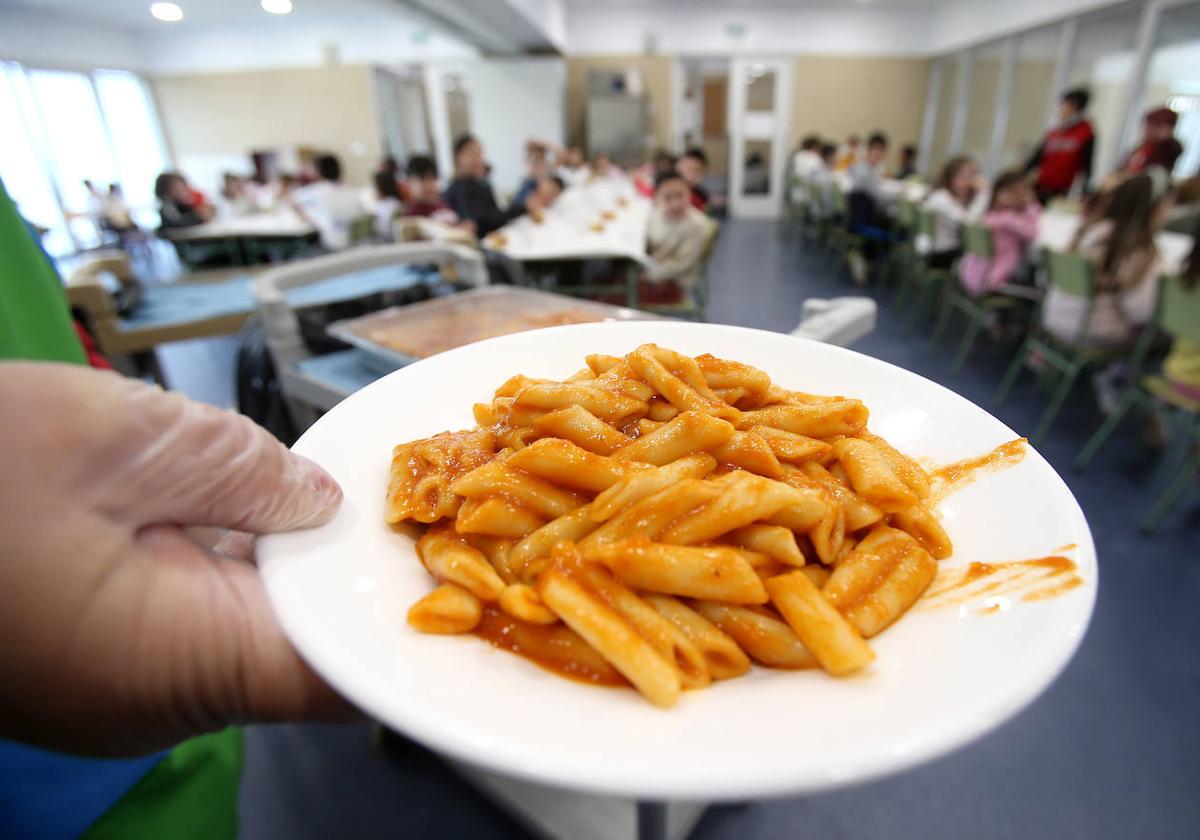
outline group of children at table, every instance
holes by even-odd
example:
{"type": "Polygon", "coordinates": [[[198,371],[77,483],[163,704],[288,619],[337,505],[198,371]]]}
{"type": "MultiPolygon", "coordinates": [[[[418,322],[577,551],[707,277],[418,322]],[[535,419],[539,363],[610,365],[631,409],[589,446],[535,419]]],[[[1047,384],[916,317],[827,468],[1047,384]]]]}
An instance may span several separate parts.
{"type": "MultiPolygon", "coordinates": [[[[1061,341],[1108,349],[1131,347],[1154,314],[1164,265],[1154,238],[1173,208],[1174,194],[1169,174],[1183,148],[1173,136],[1175,113],[1160,107],[1145,113],[1141,143],[1124,157],[1118,169],[1085,202],[1068,249],[1086,258],[1094,266],[1094,300],[1089,310],[1087,299],[1050,287],[1041,306],[1041,327],[1061,341]]],[[[1001,173],[990,186],[971,159],[957,156],[946,163],[921,205],[933,216],[929,240],[916,242],[931,267],[948,269],[956,265],[958,282],[972,295],[1020,293],[1013,287],[1033,282],[1027,255],[1038,236],[1043,204],[1066,196],[1086,184],[1091,172],[1094,131],[1086,117],[1087,91],[1070,90],[1061,98],[1059,123],[1048,133],[1024,168],[1001,173]],[[992,235],[992,255],[963,254],[963,226],[968,223],[984,224],[992,235]]],[[[888,146],[887,138],[879,132],[869,138],[864,155],[848,143],[848,223],[869,236],[872,225],[888,226],[887,208],[896,200],[881,189],[881,172],[888,146]]],[[[1171,386],[1187,399],[1200,400],[1200,346],[1178,340],[1163,369],[1171,386]]],[[[813,155],[811,142],[796,158],[797,173],[806,173],[809,183],[834,189],[829,172],[847,159],[836,159],[831,145],[822,146],[813,155]]],[[[1194,247],[1177,281],[1192,289],[1200,280],[1200,262],[1194,247]]]]}

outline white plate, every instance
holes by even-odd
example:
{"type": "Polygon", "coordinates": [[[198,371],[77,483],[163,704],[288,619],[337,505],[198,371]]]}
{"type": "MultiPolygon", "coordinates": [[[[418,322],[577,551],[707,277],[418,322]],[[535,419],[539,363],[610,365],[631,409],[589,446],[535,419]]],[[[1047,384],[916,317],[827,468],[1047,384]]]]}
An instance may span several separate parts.
{"type": "Polygon", "coordinates": [[[934,758],[985,734],[1033,700],[1064,667],[1086,631],[1098,581],[1094,547],[1084,516],[1067,487],[1043,458],[1033,450],[1014,468],[985,476],[945,501],[940,509],[957,551],[944,565],[1037,558],[1071,542],[1084,585],[1054,599],[1012,603],[1008,610],[984,616],[957,609],[915,611],[872,642],[879,659],[860,676],[837,680],[819,672],[755,671],[703,691],[685,693],[674,710],[657,710],[632,690],[596,688],[560,678],[476,638],[420,635],[405,624],[406,610],[433,586],[408,539],[384,526],[384,502],[391,448],[398,442],[473,425],[471,407],[512,374],[564,378],[580,368],[587,353],[623,354],[649,340],[692,355],[707,352],[759,366],[786,388],[859,396],[871,410],[871,428],[907,453],[944,462],[977,456],[1017,436],[1001,422],[945,388],[899,368],[848,350],[772,333],[722,326],[659,322],[573,325],[502,337],[441,354],[391,374],[340,403],[303,436],[294,449],[325,466],[345,489],[345,504],[332,522],[317,530],[267,537],[259,545],[259,565],[283,627],[307,661],[335,687],[370,714],[438,751],[478,766],[566,787],[640,798],[726,799],[811,792],[889,774],[934,758]]]}

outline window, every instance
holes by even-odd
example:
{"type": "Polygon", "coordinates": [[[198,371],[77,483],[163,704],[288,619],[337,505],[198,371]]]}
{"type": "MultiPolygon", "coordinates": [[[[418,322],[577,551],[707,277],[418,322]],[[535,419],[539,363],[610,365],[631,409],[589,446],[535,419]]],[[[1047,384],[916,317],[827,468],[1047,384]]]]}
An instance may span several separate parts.
{"type": "Polygon", "coordinates": [[[1053,25],[1025,33],[1019,37],[1010,108],[1000,160],[1001,169],[1020,168],[1031,157],[1045,131],[1050,104],[1061,92],[1053,90],[1061,30],[1061,26],[1053,25]]]}
{"type": "Polygon", "coordinates": [[[1143,10],[1140,4],[1124,6],[1083,18],[1079,22],[1074,51],[1068,74],[1068,87],[1085,86],[1092,92],[1090,110],[1097,137],[1094,162],[1093,180],[1104,176],[1116,160],[1122,142],[1129,81],[1135,69],[1137,52],[1137,39],[1143,10]]]}
{"type": "Polygon", "coordinates": [[[0,64],[0,125],[6,128],[0,131],[0,175],[10,196],[23,216],[32,223],[50,231],[46,239],[47,246],[70,251],[71,244],[60,205],[37,152],[38,146],[25,128],[27,121],[26,109],[31,105],[23,74],[17,65],[0,64]]]}
{"type": "Polygon", "coordinates": [[[100,233],[94,219],[88,216],[90,196],[82,181],[89,180],[102,192],[117,182],[140,223],[151,227],[158,222],[152,184],[167,162],[154,106],[142,79],[125,71],[98,70],[93,74],[44,69],[27,70],[16,63],[0,63],[0,166],[0,176],[23,214],[33,223],[48,230],[43,242],[53,256],[63,256],[100,243],[100,233]]]}
{"type": "Polygon", "coordinates": [[[930,169],[928,174],[931,179],[935,179],[944,163],[953,153],[950,147],[954,119],[960,61],[958,56],[947,56],[939,59],[942,68],[935,126],[930,151],[929,163],[930,169]]]}
{"type": "Polygon", "coordinates": [[[962,146],[963,153],[970,156],[982,167],[987,161],[992,139],[993,126],[998,103],[997,99],[1004,56],[1003,43],[994,43],[977,49],[972,71],[965,128],[962,146]]]}
{"type": "Polygon", "coordinates": [[[123,189],[124,197],[139,223],[152,225],[157,223],[156,200],[153,190],[155,179],[168,165],[154,107],[145,82],[132,72],[101,70],[94,74],[96,90],[115,161],[118,180],[123,189]]]}

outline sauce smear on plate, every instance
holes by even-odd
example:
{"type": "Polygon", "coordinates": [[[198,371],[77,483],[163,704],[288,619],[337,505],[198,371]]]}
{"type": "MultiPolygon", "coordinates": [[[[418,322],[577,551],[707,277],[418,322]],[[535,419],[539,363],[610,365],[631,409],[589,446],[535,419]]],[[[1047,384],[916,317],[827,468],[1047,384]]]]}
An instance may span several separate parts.
{"type": "Polygon", "coordinates": [[[545,626],[519,621],[490,606],[484,608],[481,621],[473,633],[495,647],[513,652],[558,675],[593,685],[628,686],[624,677],[573,631],[561,624],[545,626]]]}
{"type": "MultiPolygon", "coordinates": [[[[1079,575],[1076,563],[1067,557],[1054,555],[1035,559],[998,563],[974,562],[965,567],[941,572],[923,598],[925,608],[936,608],[965,603],[983,596],[1011,595],[1025,601],[1037,601],[1059,596],[1081,585],[1083,581],[1079,575]]],[[[980,612],[996,612],[995,604],[980,612]]]]}
{"type": "Polygon", "coordinates": [[[951,494],[974,482],[980,473],[998,471],[1015,465],[1023,459],[1027,451],[1027,439],[1019,438],[1001,445],[984,455],[951,463],[931,470],[932,496],[928,503],[935,504],[951,494]]]}

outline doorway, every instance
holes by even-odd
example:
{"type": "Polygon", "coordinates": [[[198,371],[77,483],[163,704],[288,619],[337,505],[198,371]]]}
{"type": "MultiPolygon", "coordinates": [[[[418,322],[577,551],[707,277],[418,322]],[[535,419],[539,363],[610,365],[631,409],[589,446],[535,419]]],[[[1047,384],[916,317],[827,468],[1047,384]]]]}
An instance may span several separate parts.
{"type": "Polygon", "coordinates": [[[790,134],[792,96],[792,61],[782,59],[733,59],[730,64],[729,86],[730,170],[730,208],[734,216],[750,218],[776,218],[781,212],[790,134]]]}

